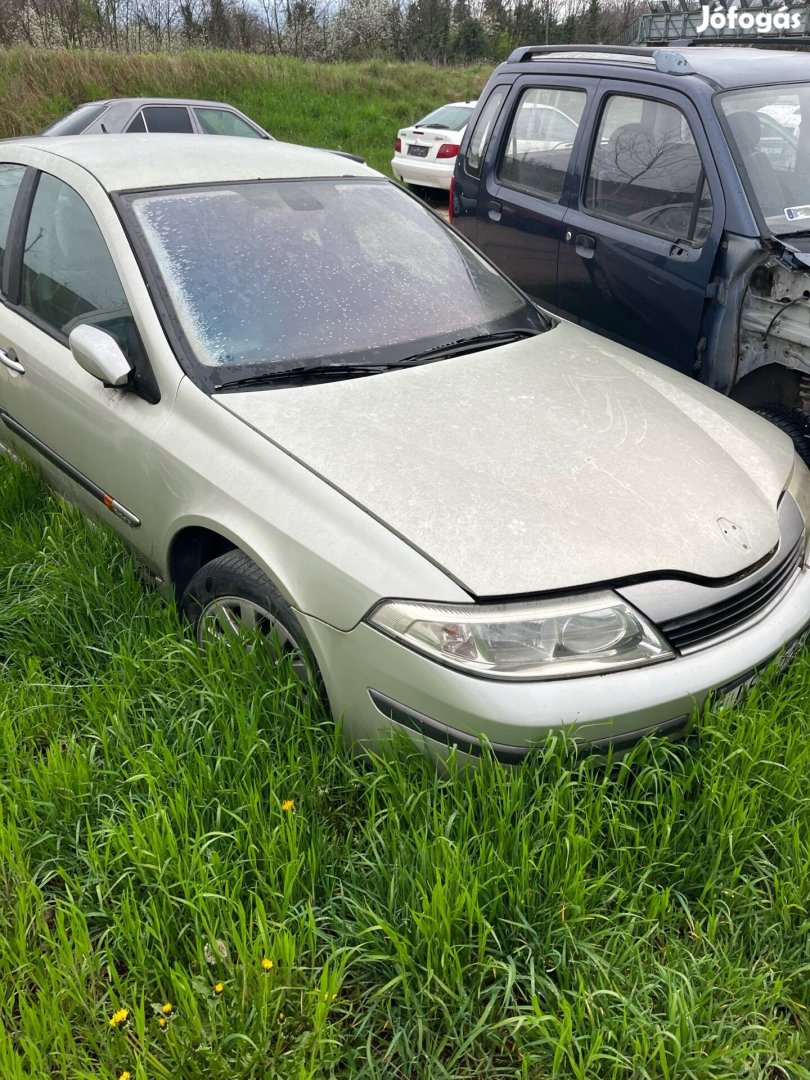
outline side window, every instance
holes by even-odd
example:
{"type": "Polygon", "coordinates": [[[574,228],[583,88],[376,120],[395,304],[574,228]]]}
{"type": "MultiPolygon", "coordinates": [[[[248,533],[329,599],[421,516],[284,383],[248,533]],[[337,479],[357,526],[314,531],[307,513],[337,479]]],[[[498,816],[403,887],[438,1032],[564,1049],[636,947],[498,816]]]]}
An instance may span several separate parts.
{"type": "Polygon", "coordinates": [[[687,120],[680,110],[662,102],[623,95],[613,95],[607,99],[594,146],[586,182],[585,205],[594,215],[617,220],[668,239],[702,243],[709,233],[712,217],[712,200],[697,146],[687,120]]]}
{"type": "Polygon", "coordinates": [[[509,87],[501,86],[494,89],[486,103],[476,123],[467,149],[465,161],[465,171],[472,176],[480,176],[481,165],[491,131],[499,114],[501,106],[506,96],[509,87]]]}
{"type": "Polygon", "coordinates": [[[144,121],[143,112],[139,111],[133,120],[129,125],[126,130],[127,133],[142,133],[146,132],[146,126],[144,121]]]}
{"type": "Polygon", "coordinates": [[[50,327],[64,334],[80,323],[89,322],[113,333],[126,351],[132,326],[132,320],[123,289],[105,242],[89,208],[77,193],[65,183],[44,172],[39,179],[30,214],[23,258],[21,304],[50,327]]]}
{"type": "Polygon", "coordinates": [[[522,189],[547,200],[557,202],[561,198],[574,143],[586,101],[586,91],[549,88],[530,88],[523,93],[514,116],[499,169],[499,179],[505,184],[522,189]]]}
{"type": "Polygon", "coordinates": [[[7,240],[11,217],[19,187],[25,173],[25,166],[0,163],[0,279],[2,274],[3,261],[7,240]]]}
{"type": "Polygon", "coordinates": [[[609,139],[619,127],[629,124],[641,124],[644,104],[644,99],[623,95],[610,98],[611,107],[603,113],[600,129],[600,138],[609,139]]]}
{"type": "Polygon", "coordinates": [[[107,102],[83,105],[45,129],[42,133],[54,136],[66,136],[80,134],[101,117],[108,108],[107,102]]]}
{"type": "Polygon", "coordinates": [[[193,129],[189,113],[185,106],[147,106],[141,111],[148,131],[152,133],[192,133],[193,129]]]}
{"type": "Polygon", "coordinates": [[[236,114],[228,110],[213,108],[195,108],[194,111],[203,133],[208,134],[257,138],[262,138],[262,134],[236,114]]]}

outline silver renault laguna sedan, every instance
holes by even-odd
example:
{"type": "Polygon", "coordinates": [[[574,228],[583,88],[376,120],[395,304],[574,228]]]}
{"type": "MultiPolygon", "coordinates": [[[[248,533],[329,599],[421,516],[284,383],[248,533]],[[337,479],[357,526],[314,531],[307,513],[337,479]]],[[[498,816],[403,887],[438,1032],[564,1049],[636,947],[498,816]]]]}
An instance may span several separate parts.
{"type": "Polygon", "coordinates": [[[680,733],[710,693],[734,697],[772,658],[797,648],[810,621],[810,574],[806,573],[810,477],[784,436],[766,421],[684,376],[539,311],[471,246],[413,198],[364,165],[288,144],[203,137],[109,136],[0,143],[0,416],[3,441],[32,458],[51,482],[86,511],[106,518],[154,572],[171,583],[199,641],[265,639],[271,654],[288,653],[295,671],[322,691],[352,739],[373,744],[394,728],[434,753],[478,754],[485,740],[504,761],[517,761],[551,730],[565,728],[585,744],[626,746],[645,732],[680,733]]]}

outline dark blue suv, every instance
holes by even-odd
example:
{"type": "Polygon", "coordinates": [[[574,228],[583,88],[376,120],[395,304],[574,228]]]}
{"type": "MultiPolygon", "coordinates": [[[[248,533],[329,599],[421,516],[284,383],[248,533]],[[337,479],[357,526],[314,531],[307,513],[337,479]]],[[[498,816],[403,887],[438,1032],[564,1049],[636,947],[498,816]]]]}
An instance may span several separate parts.
{"type": "Polygon", "coordinates": [[[792,435],[806,460],[810,460],[810,79],[810,54],[729,47],[633,48],[576,46],[519,48],[494,72],[465,131],[451,191],[451,213],[455,226],[544,307],[650,355],[763,412],[792,435]]]}

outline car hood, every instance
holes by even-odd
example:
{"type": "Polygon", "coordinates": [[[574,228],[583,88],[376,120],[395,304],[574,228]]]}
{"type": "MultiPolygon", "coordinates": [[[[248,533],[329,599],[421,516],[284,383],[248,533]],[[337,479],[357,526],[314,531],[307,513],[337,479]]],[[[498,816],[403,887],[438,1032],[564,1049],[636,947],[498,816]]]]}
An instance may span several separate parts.
{"type": "Polygon", "coordinates": [[[509,345],[381,375],[302,387],[282,387],[218,395],[216,400],[366,510],[443,569],[475,597],[493,597],[565,589],[659,573],[722,579],[737,574],[766,556],[778,543],[777,503],[793,465],[792,443],[768,422],[693,381],[639,355],[562,321],[547,333],[509,345]]]}

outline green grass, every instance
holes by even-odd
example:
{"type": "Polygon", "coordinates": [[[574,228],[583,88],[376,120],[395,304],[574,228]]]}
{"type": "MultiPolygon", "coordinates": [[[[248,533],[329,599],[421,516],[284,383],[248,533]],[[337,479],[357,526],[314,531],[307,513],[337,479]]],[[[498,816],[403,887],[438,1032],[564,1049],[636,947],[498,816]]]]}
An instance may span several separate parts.
{"type": "Polygon", "coordinates": [[[491,65],[468,68],[436,68],[425,65],[374,61],[352,64],[320,64],[289,58],[192,51],[168,55],[146,55],[15,48],[0,51],[0,138],[32,133],[73,109],[80,102],[108,96],[186,96],[229,101],[281,139],[360,153],[374,167],[388,172],[396,131],[445,101],[475,98],[491,73],[491,65]]]}
{"type": "Polygon", "coordinates": [[[351,1077],[410,1080],[721,1078],[810,1078],[810,737],[810,662],[805,654],[780,685],[763,684],[740,710],[705,715],[688,745],[643,743],[613,771],[551,745],[517,771],[485,761],[476,771],[440,776],[423,758],[403,752],[360,764],[347,757],[333,725],[288,676],[242,653],[199,654],[166,602],[139,586],[133,564],[115,539],[43,492],[32,475],[3,461],[0,482],[0,996],[0,1077],[110,1079],[129,1069],[134,1080],[351,1077]],[[161,1030],[154,1008],[172,1003],[170,1022],[161,1030]],[[128,1023],[113,1030],[108,1018],[127,1008],[128,1023]]]}

